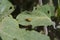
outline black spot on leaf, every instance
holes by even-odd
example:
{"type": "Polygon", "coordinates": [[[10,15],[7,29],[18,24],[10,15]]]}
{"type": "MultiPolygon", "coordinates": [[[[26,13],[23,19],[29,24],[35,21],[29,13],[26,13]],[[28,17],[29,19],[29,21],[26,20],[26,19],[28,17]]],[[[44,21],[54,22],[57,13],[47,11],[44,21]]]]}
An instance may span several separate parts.
{"type": "Polygon", "coordinates": [[[51,11],[47,11],[49,15],[50,12],[51,11]]]}
{"type": "Polygon", "coordinates": [[[12,9],[12,7],[8,8],[11,9],[12,9]]]}

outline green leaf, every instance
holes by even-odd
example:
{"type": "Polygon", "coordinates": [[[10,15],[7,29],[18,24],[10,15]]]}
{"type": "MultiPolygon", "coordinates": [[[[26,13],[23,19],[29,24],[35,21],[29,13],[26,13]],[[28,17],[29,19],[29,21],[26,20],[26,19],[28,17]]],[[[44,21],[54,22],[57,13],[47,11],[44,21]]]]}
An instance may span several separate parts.
{"type": "Polygon", "coordinates": [[[57,10],[57,18],[59,22],[60,20],[60,6],[57,10]]]}
{"type": "Polygon", "coordinates": [[[26,31],[25,29],[19,29],[17,21],[16,20],[9,17],[5,17],[2,22],[2,26],[0,27],[1,29],[0,29],[0,36],[3,40],[50,40],[48,36],[44,35],[37,32],[36,31],[26,31]],[[2,27],[2,28],[1,27],[2,27]]]}
{"type": "Polygon", "coordinates": [[[19,24],[24,25],[32,25],[33,27],[38,26],[45,26],[52,25],[52,22],[50,18],[44,13],[40,11],[36,10],[36,11],[30,13],[24,12],[23,12],[16,17],[18,18],[16,18],[19,24]],[[29,20],[26,20],[27,19],[29,20]]]}
{"type": "Polygon", "coordinates": [[[58,0],[58,7],[60,7],[60,0],[58,0]]]}
{"type": "Polygon", "coordinates": [[[14,6],[7,0],[1,0],[0,5],[0,20],[4,18],[2,17],[4,17],[10,14],[10,12],[11,14],[14,9],[14,6]]]}
{"type": "Polygon", "coordinates": [[[60,22],[60,0],[58,0],[58,8],[56,12],[57,16],[57,21],[60,22]]]}
{"type": "MultiPolygon", "coordinates": [[[[53,5],[46,4],[46,5],[41,6],[37,5],[36,9],[37,8],[36,10],[44,12],[48,17],[54,16],[54,10],[55,10],[53,5]]],[[[35,8],[34,7],[34,9],[35,9],[35,8]]],[[[34,11],[34,10],[33,9],[33,11],[34,11]]]]}

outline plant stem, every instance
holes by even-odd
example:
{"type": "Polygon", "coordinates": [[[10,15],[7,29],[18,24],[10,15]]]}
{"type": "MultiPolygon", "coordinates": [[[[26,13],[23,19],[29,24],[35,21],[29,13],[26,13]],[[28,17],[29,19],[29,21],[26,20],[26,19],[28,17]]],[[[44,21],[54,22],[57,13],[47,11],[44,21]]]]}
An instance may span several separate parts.
{"type": "Polygon", "coordinates": [[[49,0],[49,4],[52,5],[53,5],[53,4],[52,0],[49,0]]]}
{"type": "Polygon", "coordinates": [[[48,31],[47,26],[44,26],[45,35],[48,35],[48,31]]]}
{"type": "Polygon", "coordinates": [[[39,0],[39,3],[41,7],[42,5],[42,0],[39,0]]]}

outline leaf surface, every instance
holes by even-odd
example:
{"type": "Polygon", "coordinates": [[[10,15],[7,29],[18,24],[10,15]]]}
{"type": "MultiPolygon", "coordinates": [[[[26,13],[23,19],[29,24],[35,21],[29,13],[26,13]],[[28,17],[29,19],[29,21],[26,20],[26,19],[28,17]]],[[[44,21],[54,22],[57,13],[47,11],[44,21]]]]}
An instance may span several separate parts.
{"type": "Polygon", "coordinates": [[[35,31],[27,31],[24,29],[19,29],[18,24],[16,20],[10,17],[5,17],[2,22],[2,26],[0,28],[2,27],[2,29],[0,29],[0,36],[2,39],[3,40],[50,40],[48,36],[41,34],[35,31]]]}
{"type": "Polygon", "coordinates": [[[8,15],[13,12],[14,8],[14,6],[7,0],[1,0],[0,5],[0,20],[4,19],[2,18],[8,15]]]}
{"type": "Polygon", "coordinates": [[[52,21],[51,20],[44,12],[39,11],[35,10],[37,11],[31,12],[29,15],[27,12],[23,12],[19,15],[18,15],[16,19],[17,19],[18,23],[22,25],[32,25],[33,27],[38,26],[45,26],[52,25],[52,21]],[[26,20],[27,19],[29,20],[26,20]],[[30,21],[30,22],[29,23],[29,21],[30,21]]]}

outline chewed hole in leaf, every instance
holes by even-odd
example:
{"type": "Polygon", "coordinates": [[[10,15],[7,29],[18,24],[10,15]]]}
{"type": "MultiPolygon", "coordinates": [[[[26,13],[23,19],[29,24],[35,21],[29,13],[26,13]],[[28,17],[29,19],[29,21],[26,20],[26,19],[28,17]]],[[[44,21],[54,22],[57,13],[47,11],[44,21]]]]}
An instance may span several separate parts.
{"type": "Polygon", "coordinates": [[[1,36],[0,39],[1,40],[2,40],[1,36]]]}
{"type": "Polygon", "coordinates": [[[13,8],[11,7],[10,7],[9,10],[13,8]]]}
{"type": "Polygon", "coordinates": [[[32,25],[28,25],[26,29],[26,30],[31,31],[32,29],[32,25]]]}
{"type": "Polygon", "coordinates": [[[24,26],[19,24],[19,28],[26,28],[24,26]]]}
{"type": "Polygon", "coordinates": [[[50,12],[51,11],[47,11],[49,15],[50,12]]]}
{"type": "Polygon", "coordinates": [[[26,25],[28,26],[20,25],[19,23],[19,28],[24,29],[24,28],[29,31],[33,30],[32,29],[32,25],[26,25]]]}
{"type": "Polygon", "coordinates": [[[40,32],[44,30],[44,26],[38,26],[34,28],[35,31],[40,32]]]}

